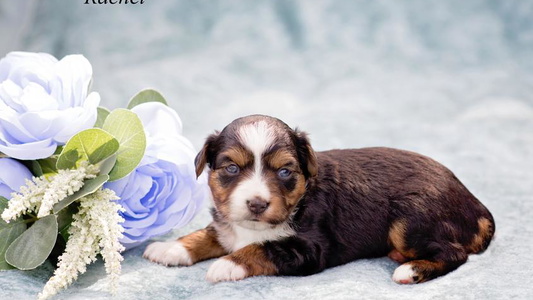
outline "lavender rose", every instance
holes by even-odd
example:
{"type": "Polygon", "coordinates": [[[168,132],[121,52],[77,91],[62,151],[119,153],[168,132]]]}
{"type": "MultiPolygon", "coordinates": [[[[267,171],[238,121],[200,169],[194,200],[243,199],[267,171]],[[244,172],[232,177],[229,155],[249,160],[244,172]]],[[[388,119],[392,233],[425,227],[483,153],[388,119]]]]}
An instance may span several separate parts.
{"type": "Polygon", "coordinates": [[[11,52],[0,60],[0,151],[11,157],[24,160],[45,158],[52,155],[58,145],[62,145],[72,136],[78,132],[92,127],[96,121],[97,109],[100,99],[99,94],[94,92],[88,94],[88,90],[92,76],[92,67],[85,57],[81,55],[69,55],[59,61],[51,55],[45,53],[11,52]]]}
{"type": "Polygon", "coordinates": [[[121,242],[128,250],[155,236],[164,234],[175,228],[185,225],[196,215],[209,193],[205,176],[201,176],[197,181],[193,162],[196,154],[190,142],[181,135],[182,125],[180,118],[174,110],[163,104],[152,102],[138,105],[132,109],[139,117],[143,123],[147,138],[147,146],[145,155],[139,166],[132,173],[126,177],[114,182],[106,183],[105,187],[113,190],[122,199],[118,201],[125,209],[123,216],[126,221],[122,224],[125,229],[124,236],[121,242]]]}
{"type": "Polygon", "coordinates": [[[27,179],[31,179],[32,175],[30,171],[23,165],[19,162],[13,159],[9,158],[0,158],[0,196],[1,196],[7,199],[11,199],[11,193],[15,192],[19,192],[20,187],[26,184],[25,181],[27,179]]]}

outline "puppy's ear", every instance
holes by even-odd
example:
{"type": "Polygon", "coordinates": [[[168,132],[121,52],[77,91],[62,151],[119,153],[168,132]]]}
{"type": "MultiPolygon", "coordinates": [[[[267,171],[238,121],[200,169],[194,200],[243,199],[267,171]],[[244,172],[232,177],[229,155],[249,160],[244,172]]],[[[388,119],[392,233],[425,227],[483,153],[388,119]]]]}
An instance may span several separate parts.
{"type": "Polygon", "coordinates": [[[215,144],[219,137],[219,133],[218,131],[213,134],[209,135],[204,145],[200,151],[195,158],[195,162],[196,174],[198,178],[202,173],[205,168],[206,164],[211,167],[214,156],[214,152],[215,144]]]}
{"type": "Polygon", "coordinates": [[[295,129],[295,144],[297,151],[298,158],[300,162],[300,166],[306,178],[315,177],[318,173],[318,165],[315,153],[313,149],[310,144],[310,142],[306,133],[295,129]]]}

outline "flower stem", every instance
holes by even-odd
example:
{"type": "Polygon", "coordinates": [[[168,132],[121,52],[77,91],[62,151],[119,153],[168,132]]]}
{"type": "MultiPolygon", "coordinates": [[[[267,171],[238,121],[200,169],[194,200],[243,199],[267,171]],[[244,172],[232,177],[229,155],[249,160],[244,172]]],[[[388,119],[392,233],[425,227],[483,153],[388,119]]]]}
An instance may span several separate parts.
{"type": "Polygon", "coordinates": [[[26,224],[27,224],[36,222],[38,219],[37,217],[32,217],[34,218],[26,219],[22,222],[26,224]]]}

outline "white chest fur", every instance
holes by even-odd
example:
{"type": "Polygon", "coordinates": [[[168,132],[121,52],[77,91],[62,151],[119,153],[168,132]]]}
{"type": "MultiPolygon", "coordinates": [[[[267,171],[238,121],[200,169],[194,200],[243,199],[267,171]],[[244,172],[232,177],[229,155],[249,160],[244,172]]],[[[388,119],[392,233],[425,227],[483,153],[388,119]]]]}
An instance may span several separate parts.
{"type": "Polygon", "coordinates": [[[294,231],[288,224],[284,223],[274,226],[267,224],[248,221],[247,221],[225,225],[214,225],[218,232],[218,238],[220,243],[227,251],[232,252],[236,251],[248,245],[255,243],[260,243],[268,241],[278,240],[282,238],[294,235],[294,231]]]}

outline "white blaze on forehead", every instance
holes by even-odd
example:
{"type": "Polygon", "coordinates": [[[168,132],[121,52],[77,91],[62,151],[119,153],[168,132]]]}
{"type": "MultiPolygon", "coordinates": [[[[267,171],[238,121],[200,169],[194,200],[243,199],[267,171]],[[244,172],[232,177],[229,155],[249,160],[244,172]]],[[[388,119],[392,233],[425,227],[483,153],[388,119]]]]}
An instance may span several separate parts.
{"type": "Polygon", "coordinates": [[[261,157],[263,153],[271,147],[275,139],[275,135],[271,127],[267,122],[261,121],[259,122],[245,125],[240,128],[238,132],[239,138],[243,146],[245,147],[253,153],[256,167],[261,161],[261,157]]]}
{"type": "Polygon", "coordinates": [[[236,188],[232,194],[231,199],[231,217],[235,220],[241,220],[247,217],[249,213],[246,201],[258,197],[269,202],[270,198],[270,192],[267,184],[262,175],[262,156],[273,144],[275,140],[275,135],[271,127],[264,121],[245,125],[239,129],[238,134],[239,139],[242,145],[253,154],[254,162],[254,169],[250,177],[244,179],[236,188]]]}
{"type": "Polygon", "coordinates": [[[245,148],[252,152],[254,159],[254,177],[259,176],[253,180],[263,180],[260,178],[262,169],[262,156],[273,144],[275,140],[275,135],[271,127],[264,121],[259,122],[245,125],[239,129],[238,133],[240,141],[245,148]]]}

